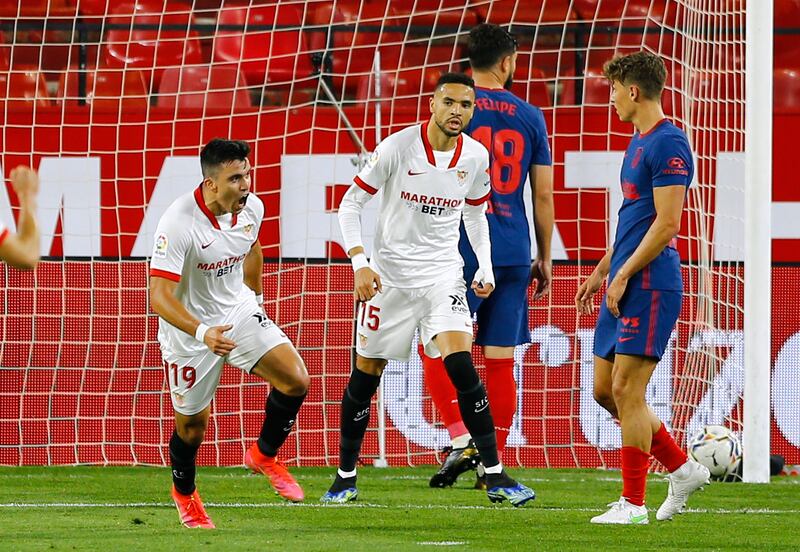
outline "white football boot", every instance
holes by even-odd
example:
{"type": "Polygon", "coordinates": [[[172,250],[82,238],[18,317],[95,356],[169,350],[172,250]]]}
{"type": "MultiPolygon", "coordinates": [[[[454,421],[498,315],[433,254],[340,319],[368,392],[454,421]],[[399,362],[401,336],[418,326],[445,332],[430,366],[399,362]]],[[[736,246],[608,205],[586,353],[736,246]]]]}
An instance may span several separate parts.
{"type": "Polygon", "coordinates": [[[644,524],[649,524],[649,519],[647,510],[644,505],[639,506],[629,503],[623,496],[618,501],[608,504],[611,508],[603,514],[596,516],[591,519],[591,523],[596,524],[629,524],[633,525],[644,524]]]}
{"type": "Polygon", "coordinates": [[[706,467],[692,460],[688,460],[683,466],[668,476],[669,484],[667,497],[656,513],[656,520],[661,521],[671,520],[675,514],[681,514],[690,495],[710,482],[710,472],[706,467]],[[683,474],[684,470],[689,473],[683,474]]]}

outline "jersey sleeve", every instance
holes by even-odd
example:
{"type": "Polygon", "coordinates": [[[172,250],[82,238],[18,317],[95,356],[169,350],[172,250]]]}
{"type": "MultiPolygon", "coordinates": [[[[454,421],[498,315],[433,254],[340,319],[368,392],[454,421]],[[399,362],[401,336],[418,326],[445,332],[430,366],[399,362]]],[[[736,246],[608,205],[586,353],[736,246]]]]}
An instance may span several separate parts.
{"type": "Polygon", "coordinates": [[[693,157],[687,141],[678,136],[669,136],[659,142],[650,159],[650,165],[653,187],[679,185],[690,186],[693,174],[693,157]]]}
{"type": "Polygon", "coordinates": [[[393,140],[389,137],[378,145],[370,157],[367,163],[359,172],[354,179],[355,184],[373,196],[389,179],[395,170],[394,153],[394,149],[392,145],[393,140]]]}
{"type": "Polygon", "coordinates": [[[1,220],[0,222],[0,246],[5,241],[9,234],[9,230],[1,220]]]}
{"type": "Polygon", "coordinates": [[[484,148],[480,146],[479,151],[478,169],[473,177],[471,186],[468,192],[465,200],[467,204],[475,206],[480,205],[488,200],[491,194],[490,176],[489,167],[489,158],[488,151],[484,148]]]}
{"type": "Polygon", "coordinates": [[[170,217],[168,211],[160,220],[156,231],[154,245],[150,263],[150,276],[162,277],[176,282],[180,281],[185,259],[191,245],[191,240],[188,225],[179,217],[170,217]]]}
{"type": "Polygon", "coordinates": [[[549,143],[546,125],[542,111],[536,108],[531,108],[531,122],[536,138],[532,146],[531,165],[544,165],[548,166],[552,165],[552,158],[549,143]]]}

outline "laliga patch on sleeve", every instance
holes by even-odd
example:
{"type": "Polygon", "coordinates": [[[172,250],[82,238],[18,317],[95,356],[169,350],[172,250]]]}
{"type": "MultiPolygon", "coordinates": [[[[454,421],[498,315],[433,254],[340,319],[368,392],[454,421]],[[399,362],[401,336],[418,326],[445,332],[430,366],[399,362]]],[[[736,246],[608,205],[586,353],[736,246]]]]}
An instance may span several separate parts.
{"type": "Polygon", "coordinates": [[[370,157],[367,163],[367,168],[371,169],[375,167],[379,159],[379,154],[378,150],[375,150],[370,157]]]}
{"type": "Polygon", "coordinates": [[[167,254],[168,246],[168,239],[166,233],[160,233],[156,238],[155,242],[154,255],[156,257],[162,258],[166,258],[167,254]]]}

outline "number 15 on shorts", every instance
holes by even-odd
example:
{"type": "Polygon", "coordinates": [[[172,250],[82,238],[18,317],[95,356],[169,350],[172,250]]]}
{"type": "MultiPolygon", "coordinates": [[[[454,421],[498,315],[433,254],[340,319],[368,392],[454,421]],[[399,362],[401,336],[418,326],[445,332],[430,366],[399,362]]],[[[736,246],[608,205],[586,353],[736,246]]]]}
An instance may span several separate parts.
{"type": "Polygon", "coordinates": [[[360,324],[361,326],[373,331],[378,331],[380,324],[379,314],[381,309],[379,307],[362,302],[360,305],[360,324]]]}

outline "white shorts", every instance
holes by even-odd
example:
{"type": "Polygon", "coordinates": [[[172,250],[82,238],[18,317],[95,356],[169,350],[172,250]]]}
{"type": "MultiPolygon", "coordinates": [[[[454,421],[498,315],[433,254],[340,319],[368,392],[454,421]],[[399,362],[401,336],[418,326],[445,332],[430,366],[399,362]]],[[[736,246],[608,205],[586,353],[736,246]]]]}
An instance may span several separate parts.
{"type": "Polygon", "coordinates": [[[194,415],[206,408],[213,398],[221,376],[223,364],[226,362],[249,373],[265,353],[282,344],[291,342],[282,330],[253,301],[238,308],[224,323],[234,327],[223,334],[238,345],[226,356],[219,356],[207,349],[199,355],[187,356],[174,354],[162,348],[162,357],[174,410],[185,415],[194,415]]]}
{"type": "Polygon", "coordinates": [[[466,300],[466,286],[462,279],[438,283],[424,288],[395,288],[387,286],[367,303],[361,303],[358,314],[357,323],[356,349],[358,354],[367,358],[408,361],[411,353],[411,346],[416,327],[420,328],[420,340],[427,356],[436,357],[441,355],[433,340],[438,334],[448,331],[458,331],[472,335],[473,329],[472,319],[466,300]]]}

